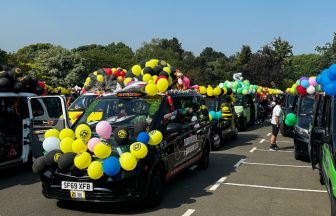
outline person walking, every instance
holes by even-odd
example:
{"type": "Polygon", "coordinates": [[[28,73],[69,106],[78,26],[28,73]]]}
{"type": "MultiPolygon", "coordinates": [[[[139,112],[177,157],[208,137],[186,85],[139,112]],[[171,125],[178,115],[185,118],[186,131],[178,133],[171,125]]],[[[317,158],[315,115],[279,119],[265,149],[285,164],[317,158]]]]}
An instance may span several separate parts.
{"type": "Polygon", "coordinates": [[[270,142],[271,144],[269,148],[269,150],[275,151],[279,149],[279,148],[276,143],[278,133],[279,133],[281,121],[283,113],[281,106],[282,106],[283,102],[283,100],[276,100],[275,102],[276,104],[273,109],[272,114],[271,122],[272,128],[271,138],[270,142]]]}

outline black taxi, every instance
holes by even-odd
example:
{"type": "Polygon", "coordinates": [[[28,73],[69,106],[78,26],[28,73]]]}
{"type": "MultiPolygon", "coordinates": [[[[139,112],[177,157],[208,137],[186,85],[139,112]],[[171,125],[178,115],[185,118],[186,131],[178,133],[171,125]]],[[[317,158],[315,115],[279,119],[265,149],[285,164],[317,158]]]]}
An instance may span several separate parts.
{"type": "MultiPolygon", "coordinates": [[[[115,177],[105,176],[97,180],[90,179],[86,172],[75,168],[65,171],[57,167],[51,168],[41,173],[42,193],[47,198],[62,200],[74,200],[94,202],[133,202],[144,201],[151,206],[158,205],[163,198],[165,183],[177,174],[190,167],[196,165],[200,170],[208,169],[211,140],[211,128],[207,109],[201,108],[205,103],[203,97],[193,90],[181,91],[171,90],[155,96],[150,96],[139,91],[123,91],[100,97],[93,101],[72,127],[76,127],[80,124],[88,124],[93,130],[98,121],[87,121],[91,114],[98,112],[102,113],[102,119],[109,122],[113,130],[120,126],[128,128],[131,140],[135,137],[141,127],[147,130],[158,130],[162,132],[163,140],[159,145],[148,147],[148,153],[146,157],[138,162],[137,167],[131,171],[121,170],[115,177]],[[93,186],[88,190],[82,188],[85,192],[85,196],[80,198],[73,198],[67,190],[62,189],[62,182],[83,182],[93,186]]],[[[124,151],[130,148],[126,145],[120,145],[113,148],[117,151],[124,151]]],[[[65,112],[63,115],[66,119],[68,116],[65,112]]],[[[59,103],[64,103],[64,100],[59,100],[59,103]]],[[[38,97],[30,100],[38,99],[38,97]]]]}

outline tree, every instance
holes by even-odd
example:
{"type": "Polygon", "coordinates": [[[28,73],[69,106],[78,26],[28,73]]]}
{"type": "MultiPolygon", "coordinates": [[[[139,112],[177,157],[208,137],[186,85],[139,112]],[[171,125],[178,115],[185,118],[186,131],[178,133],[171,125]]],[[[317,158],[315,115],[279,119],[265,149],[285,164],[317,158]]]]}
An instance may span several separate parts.
{"type": "Polygon", "coordinates": [[[7,52],[1,49],[0,50],[0,64],[6,65],[8,62],[8,57],[7,52]]]}
{"type": "Polygon", "coordinates": [[[275,38],[275,39],[272,43],[273,49],[275,52],[275,61],[282,62],[280,63],[284,63],[288,62],[288,59],[293,56],[292,50],[293,46],[290,45],[288,41],[286,41],[282,40],[279,36],[279,38],[275,38]]]}
{"type": "Polygon", "coordinates": [[[60,46],[54,46],[49,49],[40,50],[37,55],[34,59],[34,61],[37,66],[37,68],[30,71],[33,75],[51,85],[57,86],[59,85],[69,87],[73,86],[77,84],[82,85],[89,71],[85,71],[85,68],[83,64],[83,60],[78,53],[72,52],[60,46]]]}
{"type": "Polygon", "coordinates": [[[322,47],[318,46],[316,47],[316,51],[318,51],[322,56],[319,67],[322,68],[326,68],[335,63],[336,61],[336,32],[334,32],[334,36],[332,41],[331,43],[327,43],[323,46],[322,47]]]}
{"type": "Polygon", "coordinates": [[[210,62],[215,61],[219,58],[226,58],[225,54],[224,53],[215,51],[214,49],[210,47],[206,47],[200,54],[200,58],[203,58],[206,62],[210,62]]]}

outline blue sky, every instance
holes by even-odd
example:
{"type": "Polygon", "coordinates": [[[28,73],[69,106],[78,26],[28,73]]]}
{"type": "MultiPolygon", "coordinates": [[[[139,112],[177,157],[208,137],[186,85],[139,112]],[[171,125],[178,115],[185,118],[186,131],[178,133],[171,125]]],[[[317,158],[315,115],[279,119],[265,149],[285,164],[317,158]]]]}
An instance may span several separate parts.
{"type": "Polygon", "coordinates": [[[148,41],[155,37],[166,38],[177,37],[182,43],[184,49],[193,51],[195,54],[199,54],[203,48],[209,46],[228,55],[236,53],[244,43],[251,46],[253,51],[257,50],[263,45],[272,41],[274,37],[279,36],[293,44],[295,54],[308,53],[314,53],[316,45],[322,45],[332,40],[333,34],[336,30],[336,0],[330,0],[179,0],[118,0],[1,0],[0,5],[1,16],[0,23],[0,48],[7,51],[14,51],[23,46],[40,42],[46,42],[61,45],[67,48],[72,48],[82,45],[95,43],[100,44],[105,44],[122,41],[136,50],[144,41],[148,41]]]}

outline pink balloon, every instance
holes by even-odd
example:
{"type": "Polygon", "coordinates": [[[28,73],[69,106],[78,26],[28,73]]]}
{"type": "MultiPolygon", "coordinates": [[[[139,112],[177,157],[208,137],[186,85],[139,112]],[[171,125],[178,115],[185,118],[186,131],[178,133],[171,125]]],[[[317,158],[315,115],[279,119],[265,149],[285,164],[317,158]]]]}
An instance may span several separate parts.
{"type": "Polygon", "coordinates": [[[183,80],[183,84],[186,85],[184,86],[188,88],[190,84],[190,79],[188,77],[184,76],[183,80]]]}
{"type": "Polygon", "coordinates": [[[316,86],[317,85],[316,78],[317,77],[310,77],[309,80],[309,84],[313,86],[316,86]]]}
{"type": "Polygon", "coordinates": [[[199,85],[195,85],[191,86],[192,89],[196,89],[199,90],[199,85]]]}
{"type": "Polygon", "coordinates": [[[98,135],[105,139],[109,139],[112,133],[112,128],[109,122],[105,121],[100,121],[96,126],[96,131],[98,135]]]}
{"type": "Polygon", "coordinates": [[[182,85],[183,84],[183,80],[180,78],[178,78],[178,84],[182,85]]]}
{"type": "Polygon", "coordinates": [[[101,141],[99,138],[95,137],[93,138],[92,138],[88,141],[87,145],[89,150],[92,152],[94,152],[94,149],[95,145],[101,141]]]}

